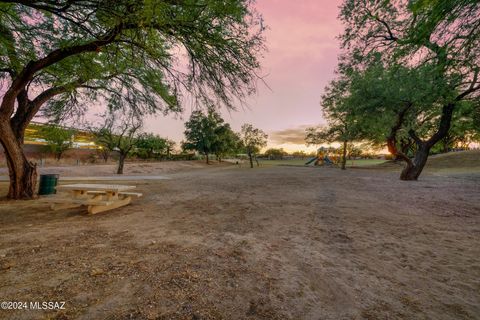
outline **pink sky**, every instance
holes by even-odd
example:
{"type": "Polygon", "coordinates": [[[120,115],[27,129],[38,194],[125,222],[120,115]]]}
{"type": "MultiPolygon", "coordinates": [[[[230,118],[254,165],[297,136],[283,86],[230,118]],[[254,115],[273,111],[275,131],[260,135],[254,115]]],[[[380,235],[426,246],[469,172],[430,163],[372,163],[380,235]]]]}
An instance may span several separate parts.
{"type": "MultiPolygon", "coordinates": [[[[222,112],[225,120],[231,124],[234,130],[239,130],[243,123],[250,123],[270,134],[269,146],[282,147],[290,151],[306,148],[301,139],[305,127],[322,123],[321,109],[319,103],[322,92],[329,80],[333,79],[339,51],[339,41],[335,38],[344,30],[337,18],[341,0],[304,0],[300,1],[280,0],[258,0],[256,6],[263,15],[266,24],[269,28],[266,32],[266,45],[268,49],[262,62],[262,74],[267,75],[266,80],[271,90],[260,83],[258,95],[249,99],[249,109],[239,108],[239,112],[222,112]]],[[[183,138],[184,122],[190,115],[190,110],[186,110],[181,119],[176,119],[172,116],[160,116],[148,120],[145,129],[180,142],[183,138]]]]}

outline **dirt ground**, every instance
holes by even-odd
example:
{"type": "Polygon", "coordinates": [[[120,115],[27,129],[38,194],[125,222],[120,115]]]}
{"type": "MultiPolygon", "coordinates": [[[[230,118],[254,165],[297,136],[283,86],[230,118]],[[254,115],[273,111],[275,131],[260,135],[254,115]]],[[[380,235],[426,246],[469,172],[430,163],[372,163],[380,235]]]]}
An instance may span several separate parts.
{"type": "MultiPolygon", "coordinates": [[[[161,162],[154,162],[126,163],[124,170],[124,175],[155,175],[159,174],[172,173],[194,169],[198,169],[208,167],[203,161],[165,161],[161,162]]],[[[67,176],[71,177],[84,176],[108,176],[115,175],[117,170],[117,164],[113,163],[106,164],[86,165],[78,165],[74,166],[68,165],[57,165],[54,163],[47,166],[38,168],[39,174],[60,174],[60,176],[67,176]]],[[[8,176],[8,167],[0,168],[0,176],[8,176]]]]}
{"type": "MultiPolygon", "coordinates": [[[[65,301],[65,311],[0,310],[0,319],[340,319],[480,319],[480,174],[426,174],[417,182],[398,181],[398,170],[351,169],[344,172],[333,168],[272,167],[250,169],[233,166],[213,166],[205,169],[176,171],[169,174],[172,180],[140,182],[137,189],[145,194],[143,200],[114,211],[88,216],[82,208],[51,212],[46,205],[34,201],[16,202],[0,201],[0,295],[3,301],[65,301]]],[[[5,193],[7,183],[0,183],[0,193],[5,193]]]]}

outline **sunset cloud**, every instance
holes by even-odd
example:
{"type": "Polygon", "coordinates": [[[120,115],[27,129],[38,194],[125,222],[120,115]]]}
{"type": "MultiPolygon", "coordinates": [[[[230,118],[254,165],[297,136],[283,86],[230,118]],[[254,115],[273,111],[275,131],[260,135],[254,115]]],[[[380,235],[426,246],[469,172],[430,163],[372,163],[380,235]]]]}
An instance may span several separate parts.
{"type": "Polygon", "coordinates": [[[313,127],[310,125],[303,125],[295,128],[291,128],[282,130],[275,131],[270,133],[269,137],[272,142],[276,144],[295,144],[300,145],[305,144],[305,132],[308,127],[313,127]]]}

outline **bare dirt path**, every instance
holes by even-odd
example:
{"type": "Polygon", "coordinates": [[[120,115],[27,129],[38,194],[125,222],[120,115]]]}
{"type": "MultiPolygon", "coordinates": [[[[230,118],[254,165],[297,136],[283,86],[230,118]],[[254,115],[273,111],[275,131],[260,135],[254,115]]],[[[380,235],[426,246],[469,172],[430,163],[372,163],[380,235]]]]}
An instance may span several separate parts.
{"type": "MultiPolygon", "coordinates": [[[[322,168],[274,167],[254,169],[231,167],[212,168],[171,174],[172,180],[143,182],[137,189],[145,194],[145,200],[109,213],[87,216],[79,208],[53,213],[44,206],[29,202],[0,202],[0,292],[4,300],[33,301],[66,301],[66,311],[0,311],[0,318],[117,319],[480,319],[480,176],[443,176],[425,175],[420,182],[402,182],[397,180],[397,173],[364,169],[346,171],[322,168]]],[[[4,191],[6,183],[0,183],[0,192],[4,191]]]]}

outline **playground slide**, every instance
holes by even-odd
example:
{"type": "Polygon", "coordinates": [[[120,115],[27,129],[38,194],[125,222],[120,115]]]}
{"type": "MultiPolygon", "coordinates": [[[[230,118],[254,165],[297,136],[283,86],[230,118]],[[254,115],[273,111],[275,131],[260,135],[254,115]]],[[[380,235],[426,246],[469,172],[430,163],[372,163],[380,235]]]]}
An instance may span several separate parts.
{"type": "Polygon", "coordinates": [[[326,155],[324,158],[324,162],[329,165],[333,165],[334,164],[326,155]]]}
{"type": "Polygon", "coordinates": [[[315,157],[311,159],[305,163],[305,165],[309,165],[310,164],[316,160],[317,160],[317,157],[315,157]]]}

